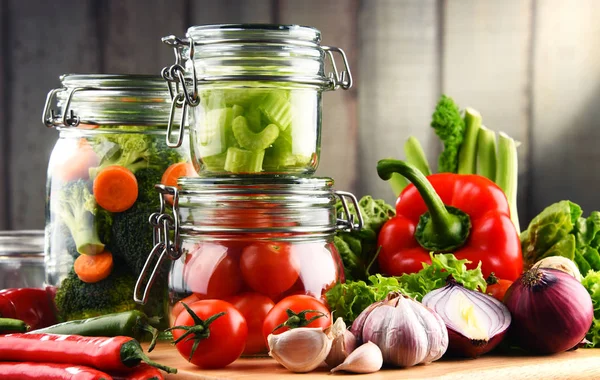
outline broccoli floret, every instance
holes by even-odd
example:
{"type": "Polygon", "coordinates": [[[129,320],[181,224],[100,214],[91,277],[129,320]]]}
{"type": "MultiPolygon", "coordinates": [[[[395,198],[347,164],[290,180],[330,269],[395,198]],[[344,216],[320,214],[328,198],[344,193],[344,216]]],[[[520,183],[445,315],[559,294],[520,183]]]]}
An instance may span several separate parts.
{"type": "Polygon", "coordinates": [[[86,283],[80,280],[72,269],[67,276],[61,283],[57,291],[55,300],[57,308],[62,319],[67,320],[83,319],[111,313],[121,312],[138,308],[138,306],[133,299],[133,291],[137,278],[131,273],[127,269],[121,262],[115,262],[114,268],[111,274],[105,279],[95,283],[86,283]]]}
{"type": "Polygon", "coordinates": [[[158,211],[160,206],[160,201],[159,194],[155,188],[156,184],[160,183],[163,172],[155,168],[139,169],[135,174],[138,185],[138,193],[137,204],[144,204],[144,209],[153,210],[149,213],[158,211]]]}
{"type": "Polygon", "coordinates": [[[134,173],[140,169],[159,165],[158,161],[151,163],[157,155],[156,145],[154,139],[151,135],[127,133],[113,135],[103,136],[97,138],[93,145],[104,152],[99,166],[95,167],[89,169],[90,178],[95,178],[99,172],[107,166],[116,165],[122,166],[134,173]],[[108,149],[102,148],[108,146],[108,149]]]}
{"type": "Polygon", "coordinates": [[[55,202],[52,208],[61,222],[67,226],[74,241],[78,253],[94,255],[103,251],[104,245],[101,241],[98,234],[96,219],[96,215],[98,212],[98,207],[95,200],[88,187],[86,181],[82,180],[78,180],[67,184],[60,190],[53,194],[52,202],[55,202]]]}
{"type": "Polygon", "coordinates": [[[438,164],[438,172],[445,172],[456,173],[458,169],[458,152],[464,138],[465,130],[465,124],[458,107],[450,97],[442,95],[437,105],[433,115],[431,125],[442,142],[444,146],[444,150],[440,153],[438,164]]]}

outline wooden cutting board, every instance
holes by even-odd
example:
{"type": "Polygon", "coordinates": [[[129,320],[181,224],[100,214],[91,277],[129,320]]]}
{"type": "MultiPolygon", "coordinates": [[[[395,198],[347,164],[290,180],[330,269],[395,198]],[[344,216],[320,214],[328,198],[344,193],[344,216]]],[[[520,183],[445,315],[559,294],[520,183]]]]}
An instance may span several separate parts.
{"type": "MultiPolygon", "coordinates": [[[[385,369],[370,375],[352,375],[352,378],[361,378],[377,380],[390,379],[442,379],[446,380],[489,379],[512,380],[529,379],[536,380],[575,379],[600,379],[600,349],[580,349],[575,351],[548,356],[484,356],[477,359],[444,359],[430,364],[403,369],[385,369]]],[[[313,379],[327,379],[332,380],[333,376],[340,377],[342,373],[332,374],[324,367],[307,374],[295,374],[288,371],[270,358],[239,359],[225,368],[217,370],[201,370],[184,360],[172,345],[162,342],[149,354],[150,358],[162,364],[178,368],[178,374],[165,377],[177,380],[191,379],[258,379],[262,380],[273,379],[292,379],[302,377],[313,379]]]]}

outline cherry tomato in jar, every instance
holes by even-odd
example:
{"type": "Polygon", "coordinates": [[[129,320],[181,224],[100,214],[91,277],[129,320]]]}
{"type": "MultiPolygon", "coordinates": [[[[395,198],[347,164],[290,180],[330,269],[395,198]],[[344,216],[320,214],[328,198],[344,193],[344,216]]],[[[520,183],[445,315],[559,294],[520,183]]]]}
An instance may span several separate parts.
{"type": "Polygon", "coordinates": [[[191,363],[202,368],[222,368],[236,360],[242,353],[244,349],[248,332],[246,321],[240,312],[230,303],[220,300],[200,300],[188,306],[189,310],[180,313],[176,319],[174,325],[171,329],[176,347],[180,354],[191,363]],[[197,323],[197,318],[201,319],[201,323],[197,323]],[[194,345],[198,343],[194,351],[194,345]]]}
{"type": "Polygon", "coordinates": [[[243,283],[240,269],[238,256],[234,250],[221,244],[207,243],[203,243],[198,245],[195,249],[187,254],[183,271],[183,276],[187,291],[196,293],[202,298],[217,298],[219,299],[237,294],[241,290],[243,283]]]}
{"type": "Polygon", "coordinates": [[[285,326],[277,328],[289,320],[288,309],[294,313],[302,316],[300,325],[292,327],[302,327],[327,328],[332,324],[331,315],[326,305],[316,298],[306,295],[293,295],[283,299],[276,304],[266,316],[262,329],[263,333],[263,337],[266,343],[269,334],[280,334],[290,329],[285,326]],[[312,312],[304,312],[308,310],[312,310],[312,312]],[[310,323],[305,322],[310,321],[310,323]]]}
{"type": "Polygon", "coordinates": [[[340,269],[335,258],[325,242],[303,243],[294,244],[291,248],[294,256],[300,264],[300,278],[302,285],[301,289],[304,294],[310,295],[316,298],[320,298],[325,292],[331,288],[338,282],[340,269]]]}
{"type": "Polygon", "coordinates": [[[176,319],[181,312],[185,311],[184,303],[189,306],[198,301],[206,299],[193,292],[192,294],[176,302],[173,306],[171,310],[170,317],[170,325],[173,326],[176,319]]]}
{"type": "Polygon", "coordinates": [[[265,295],[272,299],[277,299],[279,295],[292,287],[298,278],[300,266],[298,261],[292,253],[291,247],[291,243],[275,243],[277,242],[265,243],[260,242],[249,245],[243,249],[240,262],[242,276],[246,284],[255,291],[265,295]]]}
{"type": "Polygon", "coordinates": [[[496,283],[487,286],[486,293],[487,293],[501,302],[503,301],[505,294],[508,289],[513,283],[512,281],[503,279],[498,279],[496,283]]]}
{"type": "Polygon", "coordinates": [[[263,336],[262,329],[264,321],[269,311],[274,307],[275,303],[269,298],[261,294],[248,292],[224,299],[232,304],[245,318],[248,328],[248,335],[243,355],[249,355],[257,354],[268,351],[263,336]]]}

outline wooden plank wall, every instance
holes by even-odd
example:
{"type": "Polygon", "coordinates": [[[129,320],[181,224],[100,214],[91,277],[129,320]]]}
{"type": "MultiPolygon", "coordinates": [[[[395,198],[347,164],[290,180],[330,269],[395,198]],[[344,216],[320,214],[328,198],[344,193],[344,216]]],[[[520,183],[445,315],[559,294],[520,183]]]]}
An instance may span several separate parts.
{"type": "Polygon", "coordinates": [[[519,197],[520,220],[524,223],[551,202],[567,198],[581,204],[585,210],[600,209],[596,196],[600,183],[600,154],[594,145],[600,137],[598,100],[600,89],[600,3],[594,0],[567,2],[559,0],[255,0],[85,0],[79,1],[1,0],[0,11],[0,229],[43,228],[47,160],[58,134],[40,124],[40,115],[46,93],[59,85],[58,76],[64,73],[135,73],[156,74],[173,59],[171,51],[160,43],[160,37],[170,34],[183,35],[187,26],[196,24],[253,22],[294,23],[315,26],[323,32],[323,43],[343,48],[348,54],[355,81],[353,90],[325,93],[321,163],[317,175],[335,177],[337,188],[393,200],[386,183],[378,179],[374,168],[378,159],[393,156],[402,158],[401,148],[406,137],[414,134],[422,143],[432,163],[441,147],[428,125],[437,98],[442,92],[452,96],[462,106],[472,106],[482,112],[486,126],[505,131],[522,142],[519,151],[520,176],[519,197]]]}

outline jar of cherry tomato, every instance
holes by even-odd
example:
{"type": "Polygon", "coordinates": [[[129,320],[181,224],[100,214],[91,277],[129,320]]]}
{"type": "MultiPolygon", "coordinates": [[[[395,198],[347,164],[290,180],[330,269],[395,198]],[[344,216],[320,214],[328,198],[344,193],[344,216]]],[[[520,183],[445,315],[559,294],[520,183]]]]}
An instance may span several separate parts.
{"type": "Polygon", "coordinates": [[[171,325],[180,313],[185,311],[181,301],[189,305],[202,299],[221,299],[238,306],[247,319],[249,334],[245,355],[266,353],[261,322],[274,304],[288,296],[300,294],[322,299],[326,291],[344,278],[340,257],[333,243],[333,236],[336,230],[362,228],[362,220],[338,218],[334,206],[338,198],[348,210],[347,200],[351,201],[357,210],[356,199],[351,193],[332,190],[333,180],[326,178],[275,176],[255,176],[251,177],[224,177],[180,178],[178,188],[158,185],[163,207],[167,196],[173,198],[171,213],[162,208],[150,218],[155,227],[156,244],[138,281],[135,294],[138,301],[143,302],[148,298],[147,292],[154,279],[153,265],[170,258],[172,262],[169,277],[169,293],[171,325]],[[144,293],[143,284],[148,284],[144,293]]]}
{"type": "MultiPolygon", "coordinates": [[[[190,115],[190,148],[195,168],[202,174],[305,174],[314,173],[318,165],[320,152],[322,109],[322,93],[329,90],[348,89],[352,86],[351,72],[344,52],[339,48],[321,45],[321,34],[316,28],[294,25],[207,25],[190,27],[184,40],[171,36],[162,40],[175,49],[176,63],[162,71],[163,76],[173,88],[173,105],[184,109],[183,116],[190,115]],[[344,67],[338,72],[335,56],[344,67]]],[[[182,139],[180,135],[173,138],[173,147],[182,139]]]]}
{"type": "MultiPolygon", "coordinates": [[[[61,319],[72,320],[140,308],[133,300],[133,288],[153,244],[153,231],[147,217],[160,206],[153,186],[161,182],[175,186],[177,175],[190,175],[194,172],[188,161],[189,151],[186,145],[174,150],[166,146],[165,137],[171,102],[167,84],[158,76],[112,75],[63,75],[60,88],[50,91],[43,114],[43,123],[59,130],[59,137],[51,154],[48,169],[45,238],[45,284],[57,286],[56,303],[61,319]]],[[[143,308],[147,314],[165,319],[166,301],[166,270],[155,289],[154,303],[143,308]]]]}

